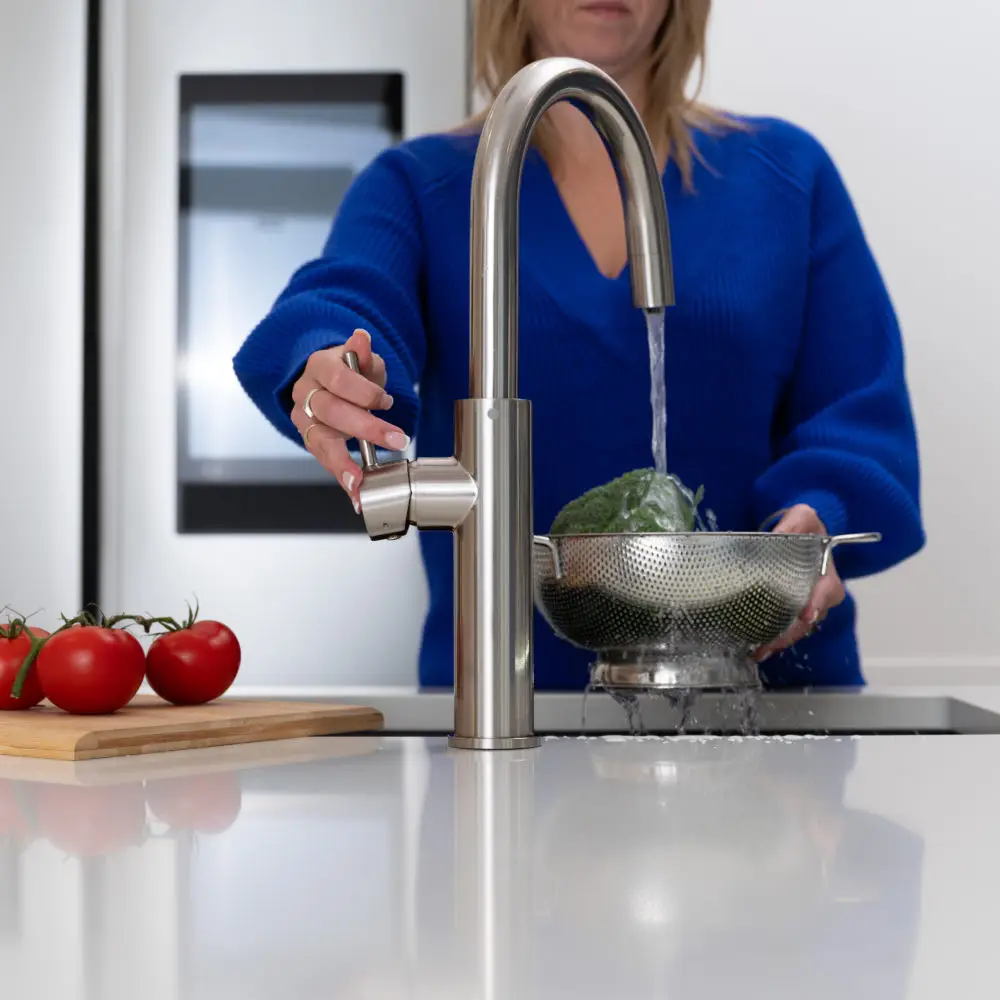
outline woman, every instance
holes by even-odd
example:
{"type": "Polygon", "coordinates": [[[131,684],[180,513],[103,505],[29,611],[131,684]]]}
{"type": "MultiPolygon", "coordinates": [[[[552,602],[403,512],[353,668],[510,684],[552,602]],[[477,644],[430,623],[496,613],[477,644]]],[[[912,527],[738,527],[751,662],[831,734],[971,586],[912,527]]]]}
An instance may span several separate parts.
{"type": "MultiPolygon", "coordinates": [[[[881,531],[883,543],[844,550],[792,630],[760,655],[765,684],[863,684],[855,635],[855,606],[840,580],[884,571],[922,548],[918,457],[900,334],[889,298],[839,173],[817,140],[793,125],[773,119],[730,120],[684,97],[687,81],[703,55],[711,0],[478,0],[476,45],[478,82],[493,94],[526,62],[549,55],[571,55],[599,65],[619,82],[642,114],[659,154],[672,233],[678,301],[667,316],[668,459],[672,473],[704,492],[722,530],[754,530],[775,513],[784,532],[881,531]]],[[[321,257],[301,268],[235,358],[235,371],[246,391],[277,429],[306,447],[358,502],[362,472],[345,443],[357,436],[391,449],[403,449],[419,423],[418,452],[433,457],[453,454],[453,401],[468,395],[468,295],[470,187],[478,136],[475,126],[409,141],[382,154],[357,178],[342,204],[321,257]],[[351,373],[342,362],[345,350],[358,352],[364,376],[351,373]]],[[[649,365],[642,314],[631,305],[622,209],[615,176],[599,137],[578,110],[563,102],[551,111],[525,166],[521,188],[520,395],[534,403],[535,520],[544,531],[564,503],[626,471],[650,466],[649,365]]],[[[452,684],[452,536],[420,534],[431,599],[420,659],[422,685],[452,684]]],[[[536,617],[536,687],[578,690],[588,679],[589,654],[566,646],[536,617]]]]}

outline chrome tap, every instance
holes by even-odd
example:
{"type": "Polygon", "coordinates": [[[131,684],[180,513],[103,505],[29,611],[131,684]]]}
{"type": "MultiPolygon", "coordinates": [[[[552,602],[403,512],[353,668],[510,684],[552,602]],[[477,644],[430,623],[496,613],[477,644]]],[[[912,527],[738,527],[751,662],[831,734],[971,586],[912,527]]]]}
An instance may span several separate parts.
{"type": "Polygon", "coordinates": [[[409,527],[453,530],[457,536],[455,559],[455,727],[449,745],[465,749],[522,749],[540,743],[533,731],[533,498],[531,403],[517,398],[518,233],[519,189],[524,158],[537,122],[552,105],[567,98],[582,106],[608,147],[622,189],[633,302],[647,312],[673,305],[673,278],[666,207],[655,153],[638,113],[610,76],[588,63],[568,58],[548,58],[530,64],[515,75],[497,97],[483,125],[472,181],[470,288],[470,398],[455,402],[455,457],[377,464],[372,446],[363,444],[364,478],[360,493],[365,526],[373,539],[401,537],[409,527]]]}

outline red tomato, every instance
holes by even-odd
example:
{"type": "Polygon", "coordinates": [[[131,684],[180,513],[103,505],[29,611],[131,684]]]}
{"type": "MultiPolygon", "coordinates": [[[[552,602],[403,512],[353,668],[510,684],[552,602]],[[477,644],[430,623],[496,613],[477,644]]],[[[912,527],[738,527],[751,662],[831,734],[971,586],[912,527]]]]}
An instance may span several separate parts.
{"type": "MultiPolygon", "coordinates": [[[[13,698],[11,690],[20,668],[31,647],[31,639],[23,633],[12,639],[0,637],[0,710],[25,710],[33,707],[42,702],[44,695],[38,679],[37,662],[31,667],[25,678],[19,698],[13,698]]],[[[39,638],[47,637],[49,632],[41,628],[24,626],[30,633],[39,638]]]]}
{"type": "Polygon", "coordinates": [[[46,697],[61,710],[76,714],[108,714],[119,710],[130,702],[142,684],[145,670],[145,655],[141,644],[133,635],[121,629],[92,626],[75,626],[51,636],[40,652],[36,664],[39,681],[46,697]]]}
{"type": "Polygon", "coordinates": [[[160,636],[153,642],[147,654],[146,673],[149,684],[161,698],[178,705],[202,704],[218,698],[229,689],[237,675],[241,659],[241,649],[235,634],[226,626],[216,621],[204,620],[160,636]]]}
{"type": "Polygon", "coordinates": [[[228,829],[236,820],[241,810],[242,802],[241,786],[235,774],[229,772],[153,781],[147,785],[146,794],[150,809],[155,816],[173,829],[203,833],[221,833],[228,829]]]}
{"type": "Polygon", "coordinates": [[[75,856],[93,857],[112,853],[142,844],[146,830],[146,803],[142,785],[138,783],[90,787],[54,784],[36,785],[35,802],[38,832],[54,845],[75,856]]]}

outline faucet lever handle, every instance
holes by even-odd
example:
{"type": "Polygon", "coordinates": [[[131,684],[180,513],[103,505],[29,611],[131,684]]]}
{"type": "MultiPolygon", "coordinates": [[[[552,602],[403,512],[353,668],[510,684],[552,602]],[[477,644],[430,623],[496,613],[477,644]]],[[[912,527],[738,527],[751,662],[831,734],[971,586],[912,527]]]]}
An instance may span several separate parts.
{"type": "MultiPolygon", "coordinates": [[[[376,453],[374,446],[368,441],[359,440],[362,462],[362,468],[364,472],[368,472],[378,468],[376,453]]],[[[345,363],[351,370],[357,374],[361,374],[359,360],[355,352],[350,351],[345,353],[344,358],[345,363]]]]}

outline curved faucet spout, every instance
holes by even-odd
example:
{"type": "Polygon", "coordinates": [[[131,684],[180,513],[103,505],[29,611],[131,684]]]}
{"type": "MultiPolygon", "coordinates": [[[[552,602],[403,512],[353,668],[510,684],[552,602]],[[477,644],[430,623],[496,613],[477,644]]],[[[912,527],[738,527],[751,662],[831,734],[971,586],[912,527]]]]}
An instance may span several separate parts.
{"type": "Polygon", "coordinates": [[[472,200],[470,276],[470,397],[482,399],[517,398],[518,225],[520,183],[524,159],[535,127],[547,110],[560,100],[572,100],[585,106],[595,127],[604,140],[618,175],[624,206],[632,292],[636,306],[646,310],[662,309],[674,303],[673,275],[667,211],[655,153],[639,115],[621,88],[606,74],[589,63],[569,58],[549,58],[530,64],[515,75],[499,95],[486,119],[474,170],[472,200]]]}
{"type": "Polygon", "coordinates": [[[367,452],[360,498],[369,532],[375,538],[398,537],[410,522],[426,528],[451,528],[455,533],[455,730],[448,742],[453,748],[510,751],[539,746],[533,719],[533,474],[530,400],[517,399],[518,229],[520,181],[526,152],[538,120],[560,99],[581,103],[609,149],[622,190],[633,295],[636,306],[651,312],[674,304],[673,275],[665,198],[652,144],[634,107],[612,79],[589,63],[562,58],[541,60],[520,70],[504,88],[487,116],[474,167],[471,212],[470,301],[471,305],[470,398],[455,402],[455,457],[443,461],[376,465],[373,451],[367,452]]]}

